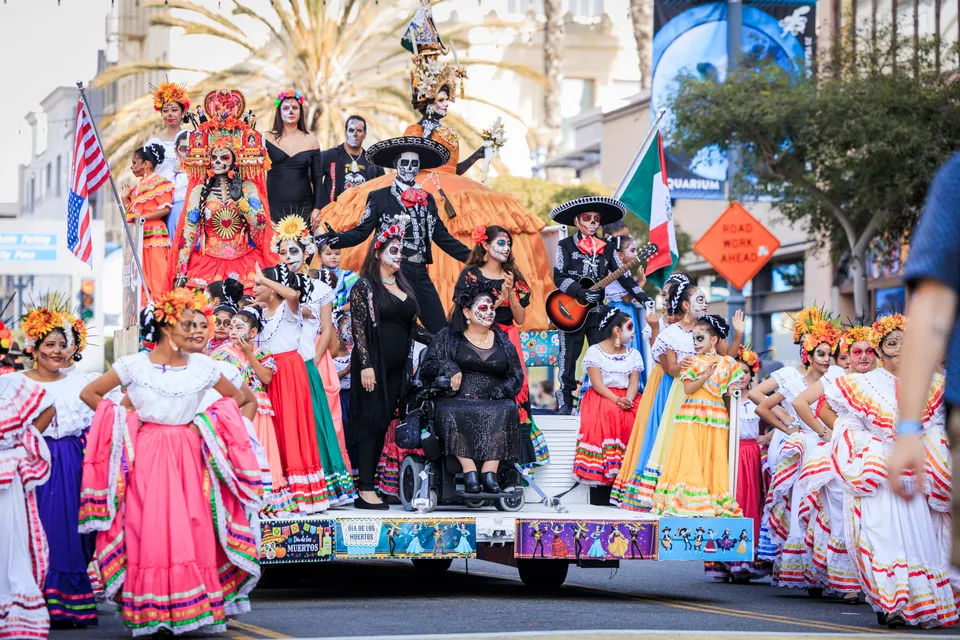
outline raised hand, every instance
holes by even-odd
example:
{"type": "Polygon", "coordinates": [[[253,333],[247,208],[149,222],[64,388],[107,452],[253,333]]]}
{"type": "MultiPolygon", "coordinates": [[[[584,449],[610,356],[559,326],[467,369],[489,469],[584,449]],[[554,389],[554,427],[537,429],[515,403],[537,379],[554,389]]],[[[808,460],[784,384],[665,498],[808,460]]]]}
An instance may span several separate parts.
{"type": "Polygon", "coordinates": [[[732,327],[735,333],[743,335],[745,328],[745,315],[743,310],[737,310],[734,315],[732,319],[732,327]]]}

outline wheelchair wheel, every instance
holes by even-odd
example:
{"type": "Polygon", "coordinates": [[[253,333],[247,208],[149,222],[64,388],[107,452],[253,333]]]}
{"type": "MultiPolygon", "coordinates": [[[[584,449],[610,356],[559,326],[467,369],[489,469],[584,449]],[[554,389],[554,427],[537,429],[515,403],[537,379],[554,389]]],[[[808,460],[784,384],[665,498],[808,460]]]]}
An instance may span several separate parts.
{"type": "Polygon", "coordinates": [[[471,509],[477,509],[481,508],[486,504],[486,500],[480,499],[464,499],[464,505],[471,509]]]}
{"type": "MultiPolygon", "coordinates": [[[[405,511],[415,511],[414,501],[420,494],[421,486],[424,481],[421,477],[424,467],[422,459],[418,456],[407,455],[402,461],[399,476],[399,498],[405,511]]],[[[426,511],[430,512],[436,508],[438,501],[437,491],[431,487],[428,491],[429,501],[426,511]]]]}
{"type": "Polygon", "coordinates": [[[516,512],[521,510],[525,504],[525,499],[524,494],[521,489],[516,495],[516,497],[504,498],[499,498],[494,501],[494,504],[497,510],[505,512],[516,512]]]}

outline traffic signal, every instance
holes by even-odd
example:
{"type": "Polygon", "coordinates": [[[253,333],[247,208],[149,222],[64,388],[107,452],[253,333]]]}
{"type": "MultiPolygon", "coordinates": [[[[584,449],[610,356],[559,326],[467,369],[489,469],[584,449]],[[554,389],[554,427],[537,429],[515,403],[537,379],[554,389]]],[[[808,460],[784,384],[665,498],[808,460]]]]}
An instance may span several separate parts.
{"type": "Polygon", "coordinates": [[[80,316],[84,323],[88,323],[94,319],[94,306],[95,280],[83,280],[81,286],[79,298],[80,299],[79,310],[80,316]]]}

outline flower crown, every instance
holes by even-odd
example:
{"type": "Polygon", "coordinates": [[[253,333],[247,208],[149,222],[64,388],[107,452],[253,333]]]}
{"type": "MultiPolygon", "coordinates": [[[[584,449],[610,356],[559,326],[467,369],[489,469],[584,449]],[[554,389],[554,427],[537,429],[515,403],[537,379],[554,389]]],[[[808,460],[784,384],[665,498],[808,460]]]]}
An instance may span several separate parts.
{"type": "Polygon", "coordinates": [[[403,239],[404,235],[404,229],[407,223],[410,219],[410,215],[402,214],[394,218],[394,223],[379,232],[376,237],[374,243],[374,251],[379,250],[382,245],[393,238],[403,239]]]}
{"type": "Polygon", "coordinates": [[[5,354],[13,347],[13,337],[7,325],[0,320],[0,356],[5,354]]]}
{"type": "Polygon", "coordinates": [[[76,316],[69,316],[73,330],[77,339],[77,355],[83,352],[87,346],[88,342],[88,331],[86,325],[80,317],[76,316]]]}
{"type": "Polygon", "coordinates": [[[802,309],[794,318],[794,323],[792,339],[795,344],[801,344],[805,335],[810,332],[815,322],[821,320],[825,317],[824,311],[819,307],[815,306],[811,306],[802,309]]]}
{"type": "Polygon", "coordinates": [[[274,234],[271,248],[274,253],[278,253],[283,242],[287,240],[294,240],[304,247],[304,251],[308,256],[312,256],[316,251],[316,247],[312,241],[311,236],[304,220],[299,215],[288,215],[276,223],[273,228],[274,234]]]}
{"type": "Polygon", "coordinates": [[[835,350],[840,343],[843,337],[843,333],[838,321],[827,317],[822,317],[813,321],[808,332],[803,337],[803,349],[807,352],[813,351],[819,344],[824,343],[828,344],[832,350],[835,350]]]}
{"type": "Polygon", "coordinates": [[[758,354],[745,345],[739,345],[736,359],[746,364],[754,374],[758,373],[760,369],[760,363],[758,354]]]}
{"type": "Polygon", "coordinates": [[[283,101],[291,98],[296,99],[299,105],[304,105],[304,97],[300,92],[291,89],[281,92],[275,100],[275,107],[279,108],[283,101]]]}
{"type": "Polygon", "coordinates": [[[455,304],[461,308],[469,307],[479,296],[486,295],[495,300],[497,296],[494,284],[489,279],[472,283],[463,288],[455,295],[454,300],[455,304]]]}
{"type": "Polygon", "coordinates": [[[879,350],[880,345],[884,338],[892,332],[896,330],[904,331],[907,319],[903,314],[892,314],[877,319],[872,326],[872,336],[871,343],[875,349],[879,350]]]}
{"type": "Polygon", "coordinates": [[[865,341],[873,345],[874,339],[874,334],[871,326],[854,325],[847,328],[844,332],[841,344],[841,351],[847,354],[854,343],[865,341]]]}
{"type": "Polygon", "coordinates": [[[152,93],[154,100],[154,109],[159,112],[165,103],[179,103],[183,108],[184,112],[190,109],[191,104],[184,85],[174,83],[167,81],[153,88],[152,93]]]}
{"type": "Polygon", "coordinates": [[[472,241],[478,245],[484,242],[488,241],[488,236],[486,232],[486,227],[483,225],[478,225],[474,230],[472,236],[472,241]]]}
{"type": "Polygon", "coordinates": [[[154,303],[153,316],[158,324],[174,325],[182,320],[185,311],[197,310],[198,300],[197,296],[186,288],[178,288],[160,296],[154,303]]]}
{"type": "Polygon", "coordinates": [[[73,328],[70,316],[60,311],[46,307],[36,307],[28,312],[21,320],[20,326],[25,335],[24,353],[31,354],[37,344],[41,342],[52,332],[60,329],[64,334],[68,348],[72,348],[74,344],[73,328]]]}

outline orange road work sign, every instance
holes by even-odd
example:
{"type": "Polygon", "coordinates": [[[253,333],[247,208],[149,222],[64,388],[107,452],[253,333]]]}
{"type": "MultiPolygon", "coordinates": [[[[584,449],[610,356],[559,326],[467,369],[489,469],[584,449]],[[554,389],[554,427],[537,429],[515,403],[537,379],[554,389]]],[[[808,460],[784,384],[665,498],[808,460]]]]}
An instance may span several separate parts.
{"type": "Polygon", "coordinates": [[[757,220],[738,202],[734,201],[694,246],[695,252],[703,258],[724,278],[736,289],[742,289],[762,268],[769,260],[780,245],[779,240],[757,220]]]}

